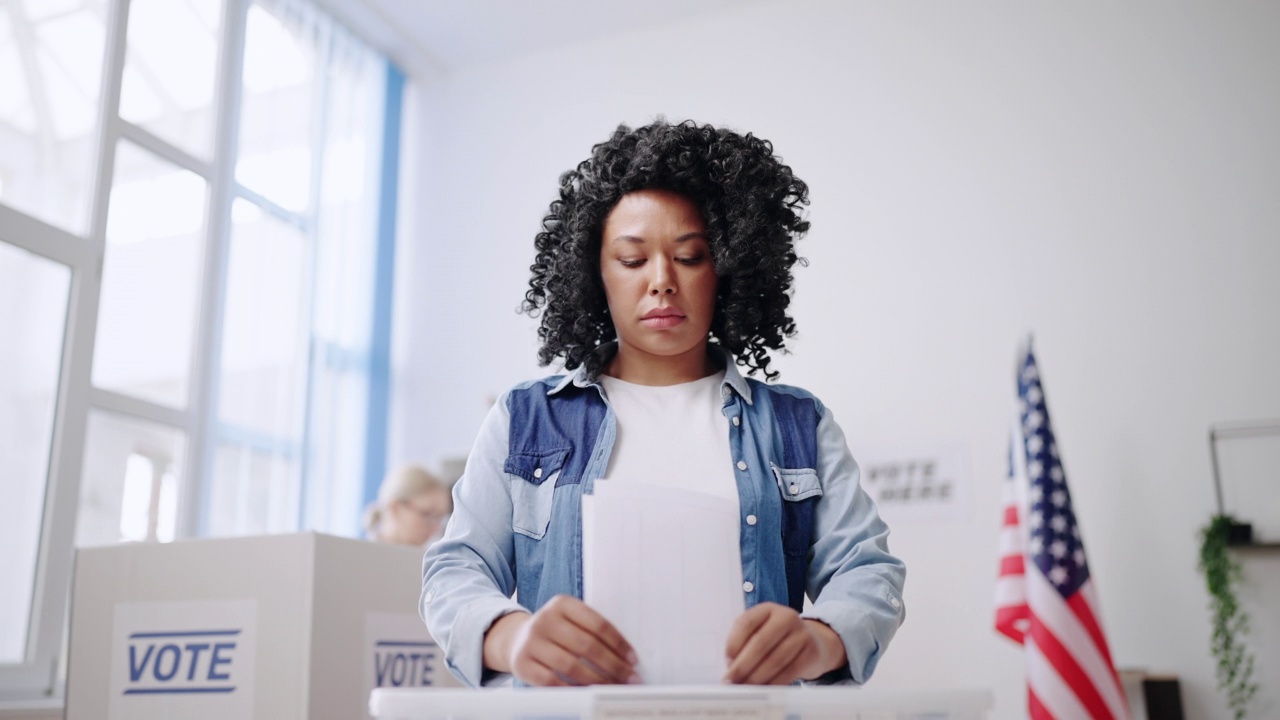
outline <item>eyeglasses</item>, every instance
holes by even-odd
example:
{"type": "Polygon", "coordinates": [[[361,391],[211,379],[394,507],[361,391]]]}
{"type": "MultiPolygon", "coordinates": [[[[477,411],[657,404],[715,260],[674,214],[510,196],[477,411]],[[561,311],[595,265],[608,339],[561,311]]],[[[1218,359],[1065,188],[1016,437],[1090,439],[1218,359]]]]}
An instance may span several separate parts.
{"type": "Polygon", "coordinates": [[[423,522],[430,524],[438,524],[444,521],[447,517],[449,513],[438,513],[427,510],[417,506],[412,503],[406,501],[405,506],[407,507],[421,518],[423,522]]]}

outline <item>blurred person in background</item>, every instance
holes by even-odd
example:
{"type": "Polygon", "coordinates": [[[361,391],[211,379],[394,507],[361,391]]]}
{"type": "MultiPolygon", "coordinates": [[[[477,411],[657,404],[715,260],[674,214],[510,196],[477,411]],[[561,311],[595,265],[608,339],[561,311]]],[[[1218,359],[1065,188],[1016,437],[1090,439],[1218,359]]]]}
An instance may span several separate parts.
{"type": "Polygon", "coordinates": [[[376,501],[365,512],[365,527],[368,538],[375,541],[425,547],[441,535],[447,518],[452,510],[452,504],[449,487],[444,481],[417,465],[405,465],[389,473],[381,483],[376,501]]]}

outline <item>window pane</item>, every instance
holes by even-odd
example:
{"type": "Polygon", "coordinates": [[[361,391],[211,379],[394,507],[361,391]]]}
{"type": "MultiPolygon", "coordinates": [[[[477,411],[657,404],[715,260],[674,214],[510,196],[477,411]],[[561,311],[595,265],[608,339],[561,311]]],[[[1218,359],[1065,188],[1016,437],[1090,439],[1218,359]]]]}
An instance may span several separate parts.
{"type": "Polygon", "coordinates": [[[239,146],[240,155],[236,165],[236,179],[251,190],[292,211],[301,212],[307,210],[311,175],[311,125],[315,110],[312,102],[315,55],[313,43],[306,40],[307,24],[299,20],[288,23],[255,4],[250,9],[247,17],[239,146]]]}
{"type": "Polygon", "coordinates": [[[218,417],[225,424],[274,438],[297,442],[301,439],[303,399],[306,387],[307,316],[304,293],[308,286],[305,280],[310,271],[305,240],[298,229],[263,213],[255,205],[238,198],[232,208],[233,227],[229,254],[218,417]]]}
{"type": "Polygon", "coordinates": [[[311,395],[304,528],[345,535],[358,535],[365,468],[376,253],[378,165],[384,107],[385,63],[352,38],[335,37],[327,77],[324,150],[317,228],[316,286],[313,323],[315,350],[311,395]]]}
{"type": "Polygon", "coordinates": [[[384,108],[385,64],[372,57],[342,55],[345,62],[335,62],[329,67],[320,202],[316,234],[318,239],[317,287],[324,290],[316,293],[315,332],[319,338],[352,349],[365,349],[369,345],[373,310],[377,238],[379,166],[384,108]]]}
{"type": "Polygon", "coordinates": [[[76,545],[80,547],[115,543],[123,541],[170,541],[174,538],[178,490],[181,483],[186,444],[184,434],[178,429],[102,411],[92,411],[89,418],[76,533],[76,545]]]}
{"type": "Polygon", "coordinates": [[[0,664],[24,661],[45,498],[70,282],[70,269],[0,242],[0,339],[0,424],[0,489],[5,500],[0,503],[0,597],[0,664]]]}
{"type": "Polygon", "coordinates": [[[348,536],[360,536],[360,521],[363,503],[369,388],[367,358],[348,356],[330,347],[321,351],[314,377],[311,399],[311,416],[304,528],[348,536]]]}
{"type": "Polygon", "coordinates": [[[181,169],[123,140],[118,145],[114,182],[111,192],[103,279],[92,380],[96,386],[175,407],[185,407],[201,280],[206,181],[189,171],[181,169]]]}
{"type": "Polygon", "coordinates": [[[84,236],[88,225],[104,46],[106,10],[104,0],[88,0],[74,4],[30,1],[0,3],[0,202],[71,232],[84,236]]]}
{"type": "Polygon", "coordinates": [[[212,146],[213,109],[218,40],[222,9],[220,0],[132,0],[129,11],[128,44],[121,91],[120,117],[144,127],[158,136],[199,157],[210,158],[212,146]]]}
{"type": "Polygon", "coordinates": [[[298,529],[299,488],[297,463],[285,452],[255,449],[247,444],[219,443],[215,459],[213,481],[207,496],[207,535],[220,536],[288,532],[298,529]]]}

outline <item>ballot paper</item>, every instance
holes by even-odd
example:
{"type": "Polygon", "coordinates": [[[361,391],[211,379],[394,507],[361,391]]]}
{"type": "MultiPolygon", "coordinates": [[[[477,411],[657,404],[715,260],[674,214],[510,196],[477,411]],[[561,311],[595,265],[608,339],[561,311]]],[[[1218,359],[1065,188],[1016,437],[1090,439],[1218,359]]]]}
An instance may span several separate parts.
{"type": "Polygon", "coordinates": [[[582,496],[584,601],[611,622],[632,645],[640,659],[636,670],[645,684],[703,684],[719,682],[726,671],[725,647],[731,625],[744,610],[737,502],[731,499],[615,479],[595,481],[593,494],[582,496]]]}

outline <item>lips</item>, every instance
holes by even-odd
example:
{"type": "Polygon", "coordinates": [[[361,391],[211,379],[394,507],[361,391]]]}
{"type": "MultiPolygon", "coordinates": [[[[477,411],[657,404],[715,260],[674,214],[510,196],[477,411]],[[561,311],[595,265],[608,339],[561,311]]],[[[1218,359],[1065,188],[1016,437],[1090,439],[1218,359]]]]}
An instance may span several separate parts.
{"type": "Polygon", "coordinates": [[[685,317],[684,313],[673,307],[658,307],[647,312],[641,319],[649,319],[665,317],[685,317]]]}
{"type": "Polygon", "coordinates": [[[653,329],[662,329],[674,327],[682,323],[686,320],[685,314],[677,309],[672,307],[659,307],[651,310],[644,314],[640,321],[643,326],[653,329]]]}

